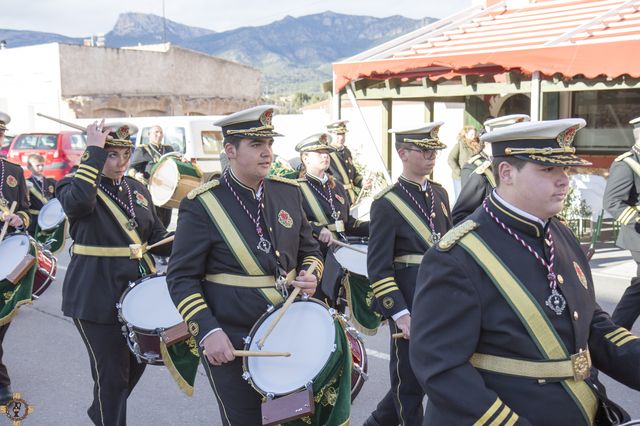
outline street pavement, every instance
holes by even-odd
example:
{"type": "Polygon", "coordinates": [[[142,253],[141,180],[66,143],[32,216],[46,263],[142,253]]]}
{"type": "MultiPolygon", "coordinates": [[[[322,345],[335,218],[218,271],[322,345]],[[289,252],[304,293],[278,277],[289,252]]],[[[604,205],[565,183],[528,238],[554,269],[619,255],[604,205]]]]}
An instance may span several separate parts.
{"type": "MultiPolygon", "coordinates": [[[[39,300],[20,309],[5,338],[5,361],[11,374],[13,391],[21,393],[23,398],[34,407],[34,412],[24,421],[23,425],[90,425],[86,412],[92,398],[92,383],[87,352],[71,320],[63,316],[61,310],[61,288],[69,258],[65,252],[59,258],[60,262],[56,281],[39,300]]],[[[190,397],[183,395],[164,366],[147,366],[145,373],[129,399],[128,425],[221,425],[218,407],[201,366],[197,376],[194,395],[190,397]]],[[[384,326],[376,336],[364,337],[369,356],[369,379],[352,407],[351,424],[360,426],[388,389],[388,361],[389,357],[388,328],[384,326]]],[[[606,246],[598,250],[592,261],[592,265],[598,299],[603,309],[611,312],[636,269],[628,253],[606,246]]],[[[628,410],[634,418],[640,418],[640,393],[604,377],[610,397],[628,410]]],[[[0,425],[12,423],[0,414],[0,425]]],[[[640,334],[640,326],[636,325],[634,332],[640,334]]]]}

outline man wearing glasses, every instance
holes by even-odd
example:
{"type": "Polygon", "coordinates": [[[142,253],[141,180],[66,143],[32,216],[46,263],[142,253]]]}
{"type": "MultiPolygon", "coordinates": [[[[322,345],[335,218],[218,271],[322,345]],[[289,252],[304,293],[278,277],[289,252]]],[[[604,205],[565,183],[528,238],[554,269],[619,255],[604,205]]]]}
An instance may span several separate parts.
{"type": "Polygon", "coordinates": [[[398,424],[407,425],[421,425],[423,416],[422,402],[424,394],[416,379],[409,362],[409,346],[412,303],[418,269],[424,253],[452,227],[447,192],[441,185],[428,179],[434,168],[437,154],[446,147],[438,138],[438,131],[443,122],[425,124],[421,127],[402,130],[393,129],[388,132],[395,134],[395,148],[402,162],[403,171],[397,182],[377,195],[371,207],[370,235],[368,251],[368,272],[377,310],[389,320],[391,333],[398,334],[399,338],[391,337],[390,362],[390,374],[391,388],[365,423],[366,426],[398,424]]]}

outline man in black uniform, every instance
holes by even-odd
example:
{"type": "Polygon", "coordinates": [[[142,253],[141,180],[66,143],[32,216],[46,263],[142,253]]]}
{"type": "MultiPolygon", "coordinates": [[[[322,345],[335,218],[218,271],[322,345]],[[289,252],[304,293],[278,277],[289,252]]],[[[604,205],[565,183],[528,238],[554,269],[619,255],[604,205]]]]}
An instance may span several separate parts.
{"type": "MultiPolygon", "coordinates": [[[[164,154],[174,152],[173,146],[169,145],[163,144],[163,133],[162,129],[158,124],[149,128],[149,143],[137,147],[134,152],[130,162],[130,168],[127,174],[132,177],[147,185],[150,174],[153,167],[164,154]]],[[[168,227],[171,221],[172,209],[168,208],[156,207],[156,212],[165,227],[168,227]]]]}
{"type": "MultiPolygon", "coordinates": [[[[126,425],[127,399],[143,373],[146,364],[139,363],[130,351],[122,332],[122,324],[118,321],[116,306],[129,283],[155,271],[153,260],[147,253],[140,260],[130,259],[130,244],[152,244],[166,237],[167,231],[157,216],[149,193],[144,185],[136,180],[125,176],[132,149],[130,135],[134,133],[133,126],[113,124],[103,129],[104,121],[100,125],[93,123],[87,127],[87,148],[74,175],[66,177],[58,183],[56,193],[69,221],[71,237],[74,241],[71,258],[63,285],[62,312],[72,318],[87,349],[94,384],[93,401],[87,413],[95,425],[126,425]]],[[[172,244],[164,244],[152,250],[154,254],[168,255],[172,244]]]]}
{"type": "Polygon", "coordinates": [[[321,248],[324,254],[334,239],[346,242],[346,235],[352,236],[369,237],[369,223],[354,219],[349,213],[350,203],[348,195],[343,184],[331,175],[325,173],[330,163],[330,154],[337,150],[329,144],[331,136],[325,133],[311,135],[296,145],[296,150],[300,153],[301,161],[304,166],[301,178],[298,181],[302,191],[304,200],[303,207],[313,231],[313,236],[321,242],[321,248]]]}
{"type": "MultiPolygon", "coordinates": [[[[28,193],[22,167],[0,157],[0,229],[6,221],[9,224],[8,233],[18,230],[26,229],[30,223],[28,193]],[[15,201],[17,205],[13,213],[9,214],[11,204],[15,201]]],[[[3,341],[10,324],[8,321],[0,326],[0,404],[4,404],[10,400],[12,396],[12,391],[10,385],[10,380],[7,369],[2,361],[3,353],[3,341]]],[[[6,129],[6,124],[10,123],[10,117],[7,113],[0,112],[0,138],[6,129]]]]}
{"type": "Polygon", "coordinates": [[[273,158],[272,148],[273,138],[280,135],[274,131],[272,120],[273,106],[259,106],[233,114],[215,123],[223,129],[225,151],[230,163],[222,178],[213,180],[194,190],[181,202],[173,255],[169,262],[167,282],[173,300],[202,350],[202,362],[219,405],[223,425],[261,425],[261,397],[243,378],[242,359],[234,357],[233,350],[242,348],[244,338],[269,305],[273,306],[283,301],[282,288],[288,283],[302,288],[302,292],[312,295],[323,270],[321,253],[302,208],[302,196],[297,181],[276,177],[266,178],[273,158]],[[306,270],[315,261],[320,262],[313,274],[305,275],[306,270]]]}
{"type": "Polygon", "coordinates": [[[371,184],[363,182],[363,178],[356,169],[351,152],[346,145],[346,137],[347,129],[346,124],[349,122],[345,120],[340,120],[327,125],[327,131],[335,135],[331,142],[332,146],[335,148],[335,152],[330,153],[331,162],[330,164],[329,173],[342,183],[349,196],[352,205],[356,200],[358,195],[362,189],[371,184]]]}
{"type": "Polygon", "coordinates": [[[612,321],[630,330],[640,313],[640,218],[638,209],[640,188],[640,116],[630,121],[633,128],[635,143],[629,151],[617,157],[611,165],[604,194],[603,205],[607,212],[613,216],[621,225],[616,243],[618,247],[629,250],[637,266],[636,276],[631,279],[630,285],[626,290],[612,314],[612,321]]]}
{"type": "MultiPolygon", "coordinates": [[[[452,210],[452,216],[453,224],[455,225],[461,222],[477,208],[481,205],[483,200],[492,192],[496,185],[491,164],[491,158],[483,150],[480,153],[470,158],[468,162],[463,166],[461,173],[461,191],[452,210]]],[[[490,119],[484,122],[485,133],[503,127],[519,122],[530,121],[530,116],[523,114],[514,114],[490,119]]]]}
{"type": "Polygon", "coordinates": [[[377,195],[371,207],[370,237],[368,251],[368,273],[378,310],[389,320],[391,333],[402,332],[402,338],[391,338],[391,349],[390,372],[391,388],[364,425],[417,425],[422,422],[423,414],[422,404],[424,393],[417,382],[409,361],[409,349],[410,327],[415,310],[412,305],[418,267],[426,250],[451,228],[451,223],[447,192],[441,185],[426,178],[434,169],[438,151],[446,147],[438,138],[438,131],[443,122],[429,124],[421,128],[404,130],[389,130],[395,134],[395,146],[403,166],[403,171],[398,181],[377,195]]]}
{"type": "Polygon", "coordinates": [[[412,326],[411,362],[419,382],[428,396],[424,425],[594,425],[599,401],[606,401],[603,389],[598,384],[596,368],[628,386],[640,390],[640,339],[614,323],[596,302],[593,282],[588,262],[573,233],[556,215],[562,208],[569,189],[568,166],[584,166],[590,164],[575,155],[571,144],[577,130],[586,125],[583,119],[558,120],[515,124],[481,136],[485,143],[491,143],[497,188],[467,220],[450,231],[424,257],[417,279],[412,326]]]}
{"type": "Polygon", "coordinates": [[[31,216],[31,222],[29,228],[29,233],[34,237],[39,213],[43,206],[51,199],[55,197],[55,189],[56,181],[43,175],[45,159],[41,154],[30,154],[27,161],[27,166],[32,175],[27,179],[27,183],[30,195],[30,205],[29,212],[31,216]]]}

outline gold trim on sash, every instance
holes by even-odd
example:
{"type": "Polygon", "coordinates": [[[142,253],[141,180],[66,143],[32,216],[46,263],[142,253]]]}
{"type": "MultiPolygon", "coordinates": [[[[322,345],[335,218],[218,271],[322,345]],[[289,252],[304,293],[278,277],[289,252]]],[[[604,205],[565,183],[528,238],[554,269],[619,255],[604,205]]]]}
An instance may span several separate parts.
{"type": "Polygon", "coordinates": [[[37,190],[35,187],[36,186],[33,186],[29,187],[29,192],[35,196],[43,205],[47,204],[48,201],[45,196],[38,191],[37,190]]]}
{"type": "MultiPolygon", "coordinates": [[[[417,233],[427,245],[429,247],[433,246],[430,241],[432,236],[431,231],[424,222],[409,206],[409,205],[396,194],[392,192],[389,192],[383,196],[390,201],[391,205],[398,211],[405,221],[411,225],[417,233]]],[[[435,200],[432,200],[433,203],[435,200]]]]}
{"type": "MultiPolygon", "coordinates": [[[[93,246],[78,244],[74,244],[72,247],[72,251],[74,254],[87,256],[108,257],[125,257],[129,258],[131,255],[131,249],[128,247],[111,247],[93,246]]],[[[147,244],[144,244],[141,248],[145,249],[147,244]]]]}
{"type": "MultiPolygon", "coordinates": [[[[264,271],[240,234],[234,223],[231,220],[219,200],[216,198],[210,190],[198,196],[205,209],[236,259],[245,271],[248,276],[265,276],[264,271]]],[[[284,300],[281,294],[275,287],[275,278],[272,276],[271,287],[258,288],[262,295],[274,305],[280,303],[284,300]]]]}
{"type": "Polygon", "coordinates": [[[336,229],[335,224],[329,224],[329,220],[321,206],[318,200],[317,200],[309,187],[309,183],[301,180],[300,185],[301,191],[305,199],[309,205],[317,221],[313,221],[320,226],[324,226],[331,231],[334,239],[339,239],[335,233],[336,229]]]}
{"type": "MultiPolygon", "coordinates": [[[[521,321],[544,357],[550,360],[565,360],[570,357],[566,349],[539,305],[528,292],[524,286],[501,261],[497,256],[475,232],[469,232],[458,243],[468,252],[491,279],[493,283],[510,305],[521,321]]],[[[581,410],[588,424],[593,424],[598,405],[598,400],[594,393],[586,382],[567,379],[560,382],[581,410]]]]}
{"type": "Polygon", "coordinates": [[[475,368],[487,371],[520,377],[534,378],[539,380],[554,379],[565,379],[572,378],[576,380],[585,380],[583,374],[588,372],[592,365],[589,350],[572,355],[572,359],[568,359],[555,361],[531,361],[486,354],[474,353],[469,361],[475,368]],[[573,359],[580,359],[580,362],[574,362],[573,359]]]}
{"type": "MultiPolygon", "coordinates": [[[[135,229],[131,230],[127,229],[128,219],[118,205],[105,193],[100,189],[96,190],[98,196],[103,202],[114,217],[121,228],[132,243],[142,245],[143,243],[135,229]]],[[[143,253],[143,259],[149,269],[150,273],[155,273],[156,269],[153,261],[148,253],[143,253]]]]}
{"type": "Polygon", "coordinates": [[[338,155],[334,152],[329,154],[332,161],[335,164],[338,171],[341,176],[344,188],[347,191],[350,198],[350,203],[354,203],[356,199],[356,195],[351,181],[343,165],[341,160],[338,155]]]}
{"type": "MultiPolygon", "coordinates": [[[[212,283],[230,286],[252,288],[267,288],[275,286],[275,279],[272,275],[252,276],[237,274],[220,273],[216,274],[206,274],[205,279],[212,283]]],[[[297,270],[290,270],[286,277],[287,281],[291,281],[295,279],[297,275],[297,270]]]]}

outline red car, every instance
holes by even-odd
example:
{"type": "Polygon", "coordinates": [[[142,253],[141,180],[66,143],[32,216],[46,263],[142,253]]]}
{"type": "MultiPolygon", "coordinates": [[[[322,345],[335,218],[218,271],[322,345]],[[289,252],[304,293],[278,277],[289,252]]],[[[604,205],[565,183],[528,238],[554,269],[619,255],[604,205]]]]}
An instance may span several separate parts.
{"type": "Polygon", "coordinates": [[[9,149],[13,136],[9,136],[5,134],[3,138],[4,139],[0,139],[0,157],[6,158],[8,154],[9,149]]]}
{"type": "Polygon", "coordinates": [[[15,137],[11,143],[7,157],[9,160],[22,165],[25,170],[25,177],[29,177],[30,173],[27,169],[27,161],[30,154],[41,154],[45,159],[44,175],[57,180],[61,179],[70,172],[73,166],[80,163],[80,159],[86,147],[86,135],[80,132],[74,131],[62,131],[58,133],[30,133],[20,134],[15,137]]]}

